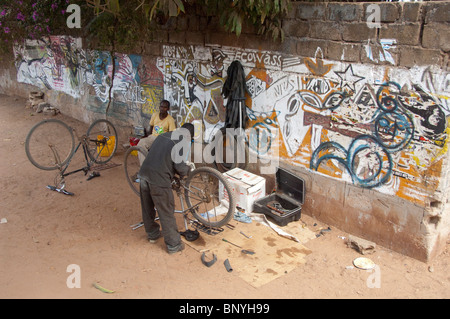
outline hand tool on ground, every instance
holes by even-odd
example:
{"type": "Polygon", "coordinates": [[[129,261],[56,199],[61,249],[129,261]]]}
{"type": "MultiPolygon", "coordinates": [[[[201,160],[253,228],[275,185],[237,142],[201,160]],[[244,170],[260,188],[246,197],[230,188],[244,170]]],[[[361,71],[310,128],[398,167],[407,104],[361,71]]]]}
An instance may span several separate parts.
{"type": "MultiPolygon", "coordinates": [[[[144,224],[143,222],[142,222],[137,223],[129,226],[133,229],[131,230],[135,230],[145,225],[144,224]]],[[[155,217],[155,219],[153,220],[158,221],[159,219],[159,217],[155,217]]]]}
{"type": "Polygon", "coordinates": [[[137,223],[129,226],[133,229],[131,230],[135,230],[143,226],[145,224],[142,222],[137,223]]]}
{"type": "Polygon", "coordinates": [[[222,240],[237,247],[242,249],[243,248],[239,246],[223,238],[222,240]]]}
{"type": "Polygon", "coordinates": [[[255,252],[250,250],[246,250],[245,249],[241,250],[242,253],[251,255],[255,254],[255,252]]]}
{"type": "Polygon", "coordinates": [[[330,232],[331,230],[331,228],[329,227],[326,229],[321,229],[319,233],[320,234],[316,234],[316,237],[321,237],[319,236],[324,235],[325,232],[330,232]]]}
{"type": "Polygon", "coordinates": [[[244,233],[241,231],[239,232],[244,236],[249,239],[253,237],[251,236],[249,236],[244,233]]]}

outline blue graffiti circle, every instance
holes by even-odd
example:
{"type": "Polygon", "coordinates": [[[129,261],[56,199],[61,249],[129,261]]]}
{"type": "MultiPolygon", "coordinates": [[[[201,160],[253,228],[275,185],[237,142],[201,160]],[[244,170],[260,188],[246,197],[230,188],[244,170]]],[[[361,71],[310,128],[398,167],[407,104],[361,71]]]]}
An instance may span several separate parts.
{"type": "Polygon", "coordinates": [[[377,103],[380,109],[387,112],[391,112],[396,110],[399,104],[397,98],[399,94],[401,89],[400,85],[394,82],[386,82],[380,86],[378,90],[376,95],[377,99],[377,103]]]}
{"type": "Polygon", "coordinates": [[[414,133],[414,126],[411,118],[406,113],[392,112],[383,112],[375,119],[375,131],[374,133],[378,142],[390,152],[396,152],[408,145],[412,138],[414,133]]]}
{"type": "Polygon", "coordinates": [[[367,188],[371,188],[379,186],[385,183],[391,176],[393,164],[390,154],[373,136],[363,135],[354,140],[348,151],[347,162],[348,160],[347,166],[349,171],[352,176],[354,183],[367,188]]]}

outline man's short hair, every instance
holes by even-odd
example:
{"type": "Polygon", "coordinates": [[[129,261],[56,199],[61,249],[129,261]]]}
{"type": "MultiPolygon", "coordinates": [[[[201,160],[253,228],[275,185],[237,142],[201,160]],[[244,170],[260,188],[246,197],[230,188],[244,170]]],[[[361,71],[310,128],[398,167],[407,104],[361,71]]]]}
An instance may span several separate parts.
{"type": "Polygon", "coordinates": [[[170,102],[167,100],[162,100],[160,104],[164,104],[163,103],[167,105],[169,109],[170,107],[170,102]]]}
{"type": "Polygon", "coordinates": [[[195,130],[195,128],[193,124],[189,123],[186,123],[182,125],[182,128],[184,128],[188,130],[190,132],[191,138],[192,139],[194,138],[195,130]]]}

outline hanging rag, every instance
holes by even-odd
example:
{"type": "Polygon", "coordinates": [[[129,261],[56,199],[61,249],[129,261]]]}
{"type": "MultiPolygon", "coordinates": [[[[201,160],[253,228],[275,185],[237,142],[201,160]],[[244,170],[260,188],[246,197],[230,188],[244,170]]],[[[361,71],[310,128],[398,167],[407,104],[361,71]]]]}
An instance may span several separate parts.
{"type": "Polygon", "coordinates": [[[228,99],[226,106],[226,113],[225,128],[239,128],[240,120],[242,118],[242,128],[245,129],[248,118],[247,115],[245,103],[245,94],[248,90],[246,84],[245,75],[243,67],[239,61],[235,60],[230,65],[227,70],[227,78],[222,89],[222,95],[228,99]]]}

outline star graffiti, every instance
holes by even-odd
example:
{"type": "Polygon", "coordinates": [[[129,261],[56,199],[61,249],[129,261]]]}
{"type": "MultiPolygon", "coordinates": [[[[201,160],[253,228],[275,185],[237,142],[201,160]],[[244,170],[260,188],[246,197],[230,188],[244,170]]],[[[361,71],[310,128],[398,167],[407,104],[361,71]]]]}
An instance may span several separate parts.
{"type": "Polygon", "coordinates": [[[345,71],[334,71],[336,74],[340,79],[340,85],[341,89],[343,89],[347,88],[353,92],[355,92],[355,84],[360,81],[366,78],[358,75],[355,75],[351,64],[345,69],[345,71]]]}

